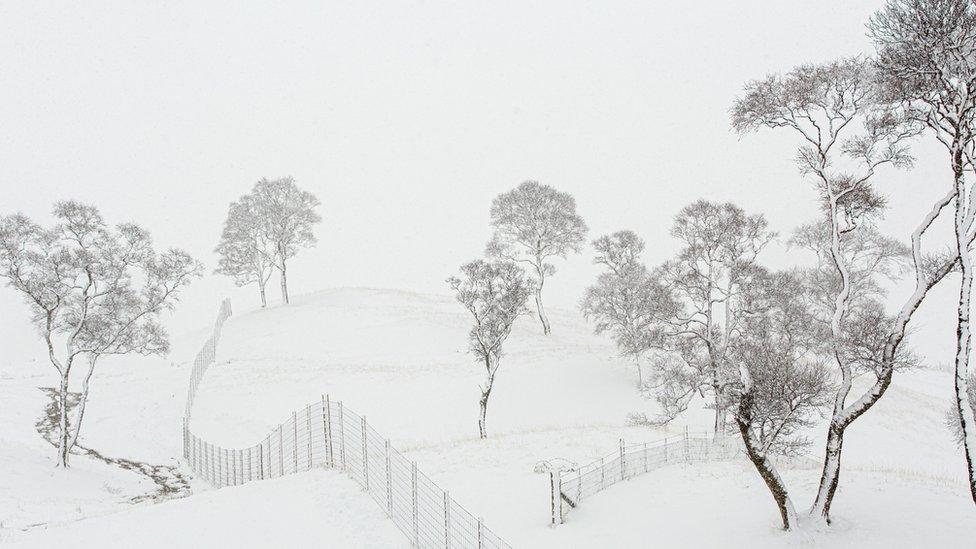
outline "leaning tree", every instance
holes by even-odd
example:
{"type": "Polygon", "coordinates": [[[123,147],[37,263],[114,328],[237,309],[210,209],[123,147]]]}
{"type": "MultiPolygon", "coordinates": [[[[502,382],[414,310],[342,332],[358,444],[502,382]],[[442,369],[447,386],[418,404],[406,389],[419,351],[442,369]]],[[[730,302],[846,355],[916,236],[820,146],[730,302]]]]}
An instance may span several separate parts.
{"type": "Polygon", "coordinates": [[[826,258],[831,274],[828,320],[831,362],[837,382],[832,399],[832,409],[825,446],[825,459],[816,498],[808,514],[829,523],[831,506],[838,484],[841,467],[841,454],[846,429],[882,397],[891,383],[892,375],[906,354],[901,347],[909,322],[931,288],[952,269],[956,259],[923,253],[922,238],[952,198],[951,193],[937,200],[911,234],[911,267],[914,272],[915,288],[893,319],[874,315],[872,330],[880,339],[870,345],[876,354],[868,358],[871,366],[863,369],[875,380],[855,400],[850,398],[861,355],[851,355],[846,343],[852,341],[851,329],[859,326],[853,319],[856,279],[851,266],[851,235],[871,226],[870,220],[884,212],[885,201],[872,185],[876,170],[886,165],[904,168],[912,163],[905,141],[916,134],[919,127],[899,109],[893,109],[877,84],[872,63],[859,57],[820,65],[802,65],[784,76],[774,75],[745,84],[745,94],[735,101],[732,111],[732,127],[741,134],[764,128],[784,128],[794,133],[801,143],[795,157],[802,176],[812,182],[825,217],[826,258]]]}
{"type": "Polygon", "coordinates": [[[201,275],[202,265],[179,248],[157,253],[147,231],[135,224],[125,223],[110,228],[95,207],[71,201],[56,203],[53,212],[56,223],[51,228],[44,228],[20,213],[0,218],[0,274],[10,286],[22,294],[30,309],[33,322],[44,340],[49,361],[61,378],[57,398],[59,418],[58,464],[67,468],[71,449],[77,442],[88,397],[90,382],[99,358],[108,355],[141,354],[165,354],[168,350],[168,336],[159,322],[163,313],[172,310],[182,288],[201,275]],[[69,421],[68,397],[72,370],[77,360],[88,360],[75,420],[69,421]]]}
{"type": "Polygon", "coordinates": [[[460,266],[461,277],[451,277],[446,280],[455,293],[456,298],[473,317],[473,325],[469,333],[469,350],[485,367],[485,382],[481,386],[479,425],[479,438],[487,438],[486,418],[487,406],[503,352],[503,346],[511,332],[515,320],[527,311],[525,303],[534,289],[532,280],[526,278],[524,271],[513,262],[476,260],[460,266]]]}
{"type": "Polygon", "coordinates": [[[577,215],[575,200],[571,195],[534,181],[526,181],[511,191],[501,194],[493,200],[490,210],[491,224],[495,231],[486,248],[487,255],[530,265],[537,276],[535,295],[537,312],[545,334],[551,333],[550,324],[543,305],[542,290],[547,277],[555,273],[555,267],[550,261],[557,257],[566,258],[569,253],[579,253],[588,229],[581,216],[577,215]]]}
{"type": "Polygon", "coordinates": [[[738,328],[740,334],[727,356],[738,375],[730,391],[731,409],[748,457],[766,484],[779,510],[784,530],[791,530],[797,525],[797,513],[789,490],[772,459],[776,456],[797,456],[811,441],[802,433],[813,425],[820,411],[830,403],[830,380],[820,351],[821,343],[813,301],[806,298],[809,290],[802,275],[797,272],[768,273],[760,268],[744,291],[739,304],[750,313],[743,317],[738,328]]]}
{"type": "Polygon", "coordinates": [[[887,99],[897,105],[908,117],[924,126],[946,148],[952,177],[951,188],[939,207],[943,207],[951,201],[954,205],[953,219],[955,254],[961,276],[958,302],[955,365],[955,413],[964,451],[971,495],[976,504],[976,404],[970,397],[969,382],[976,374],[970,368],[971,336],[970,305],[973,279],[973,269],[970,248],[976,229],[976,191],[973,186],[974,159],[976,155],[976,5],[970,0],[890,0],[871,19],[868,28],[878,50],[876,68],[887,99]]]}

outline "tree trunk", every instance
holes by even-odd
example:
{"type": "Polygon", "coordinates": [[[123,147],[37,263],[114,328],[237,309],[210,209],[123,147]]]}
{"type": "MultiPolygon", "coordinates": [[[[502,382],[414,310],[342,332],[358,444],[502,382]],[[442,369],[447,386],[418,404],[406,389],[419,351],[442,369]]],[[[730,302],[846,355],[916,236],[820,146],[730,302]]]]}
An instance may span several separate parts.
{"type": "Polygon", "coordinates": [[[962,436],[971,496],[976,504],[976,469],[973,464],[976,457],[976,425],[973,425],[973,410],[968,391],[969,373],[969,358],[971,347],[971,339],[970,316],[973,273],[972,259],[968,250],[969,214],[967,205],[961,148],[957,146],[953,158],[956,195],[955,228],[956,248],[959,255],[961,278],[959,299],[957,313],[957,348],[955,360],[955,381],[954,385],[957,413],[962,436]]]}
{"type": "Polygon", "coordinates": [[[486,421],[486,415],[488,399],[490,392],[490,387],[487,391],[483,391],[480,401],[479,431],[479,436],[482,440],[487,438],[486,421]]]}
{"type": "Polygon", "coordinates": [[[66,367],[62,373],[58,398],[59,423],[58,444],[58,466],[67,468],[69,466],[68,462],[69,442],[68,401],[69,379],[69,374],[70,370],[66,367]]]}
{"type": "Polygon", "coordinates": [[[541,282],[535,293],[535,299],[539,318],[543,327],[544,334],[548,336],[551,332],[550,324],[545,311],[542,300],[542,286],[541,282]]]}
{"type": "Polygon", "coordinates": [[[635,360],[638,376],[638,389],[643,390],[644,385],[643,381],[642,368],[639,357],[635,360]]]}
{"type": "Polygon", "coordinates": [[[742,395],[740,403],[740,413],[736,420],[741,436],[749,457],[754,466],[767,486],[779,510],[784,530],[791,530],[797,525],[797,513],[783,481],[775,467],[752,437],[751,428],[751,408],[752,396],[747,393],[742,395]]]}
{"type": "Polygon", "coordinates": [[[261,301],[261,307],[265,309],[267,305],[266,294],[266,283],[263,279],[259,279],[259,285],[261,301]]]}
{"type": "Polygon", "coordinates": [[[727,413],[722,396],[722,385],[718,378],[718,369],[716,368],[712,385],[715,411],[713,428],[715,436],[724,436],[726,433],[727,413]]]}
{"type": "Polygon", "coordinates": [[[68,452],[75,447],[77,443],[86,407],[87,399],[89,395],[90,383],[97,359],[97,355],[89,359],[89,368],[83,381],[83,389],[78,406],[78,410],[75,423],[73,427],[71,437],[68,446],[68,452]]]}
{"type": "Polygon", "coordinates": [[[286,265],[284,260],[282,260],[282,264],[280,270],[280,277],[281,293],[284,304],[289,304],[289,299],[287,285],[286,265]]]}

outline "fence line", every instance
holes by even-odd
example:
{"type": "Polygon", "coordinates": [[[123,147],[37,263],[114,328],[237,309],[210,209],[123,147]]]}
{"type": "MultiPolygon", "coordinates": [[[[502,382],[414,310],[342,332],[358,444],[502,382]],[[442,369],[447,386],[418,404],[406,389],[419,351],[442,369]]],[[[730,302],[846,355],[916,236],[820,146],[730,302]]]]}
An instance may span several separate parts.
{"type": "Polygon", "coordinates": [[[577,506],[581,500],[589,497],[619,482],[671,464],[729,460],[744,455],[740,438],[730,435],[716,437],[706,433],[690,434],[686,429],[685,434],[666,437],[657,441],[627,444],[622,438],[617,449],[601,458],[568,472],[550,471],[550,495],[551,523],[555,525],[562,524],[568,512],[577,506]]]}
{"type": "Polygon", "coordinates": [[[214,362],[216,348],[224,322],[232,315],[231,303],[229,299],[223,299],[211,335],[195,357],[190,377],[184,418],[187,422],[191,415],[192,407],[200,384],[208,367],[214,362]]]}
{"type": "Polygon", "coordinates": [[[225,300],[219,313],[213,334],[198,354],[192,370],[183,427],[184,459],[194,472],[218,488],[257,480],[275,478],[319,467],[338,468],[356,482],[379,504],[415,547],[459,549],[510,549],[509,545],[484,525],[482,519],[471,514],[418,469],[416,463],[406,458],[368,424],[366,418],[345,407],[341,401],[333,401],[326,395],[294,412],[256,444],[245,448],[223,448],[208,442],[190,431],[188,420],[197,389],[214,356],[223,323],[231,314],[230,302],[225,300]]]}

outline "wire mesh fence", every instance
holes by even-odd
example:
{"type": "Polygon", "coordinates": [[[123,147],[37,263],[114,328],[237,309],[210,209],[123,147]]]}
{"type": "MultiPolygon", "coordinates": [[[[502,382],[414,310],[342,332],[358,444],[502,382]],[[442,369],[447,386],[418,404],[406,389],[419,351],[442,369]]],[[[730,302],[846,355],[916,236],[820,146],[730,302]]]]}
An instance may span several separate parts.
{"type": "Polygon", "coordinates": [[[195,357],[191,371],[184,417],[188,419],[191,414],[192,407],[200,384],[209,366],[214,362],[216,348],[224,322],[232,315],[231,301],[225,298],[222,303],[210,337],[199,351],[195,357]]]}
{"type": "Polygon", "coordinates": [[[744,455],[741,440],[734,436],[716,436],[705,433],[685,433],[652,442],[630,443],[621,440],[618,449],[594,461],[568,472],[552,471],[550,475],[551,521],[553,525],[563,523],[567,514],[583,500],[617,483],[671,464],[729,460],[744,455]]]}
{"type": "MultiPolygon", "coordinates": [[[[461,549],[498,549],[511,547],[484,525],[482,519],[471,514],[428,477],[418,470],[416,463],[406,458],[368,424],[365,418],[324,394],[320,399],[294,412],[255,445],[243,448],[221,448],[190,432],[188,420],[183,419],[184,460],[195,473],[217,487],[238,485],[256,480],[275,478],[320,467],[338,468],[361,486],[381,507],[415,547],[461,549]]],[[[224,301],[213,334],[198,354],[192,370],[185,418],[189,418],[193,400],[205,372],[213,360],[223,322],[231,315],[229,301],[224,301]]]]}

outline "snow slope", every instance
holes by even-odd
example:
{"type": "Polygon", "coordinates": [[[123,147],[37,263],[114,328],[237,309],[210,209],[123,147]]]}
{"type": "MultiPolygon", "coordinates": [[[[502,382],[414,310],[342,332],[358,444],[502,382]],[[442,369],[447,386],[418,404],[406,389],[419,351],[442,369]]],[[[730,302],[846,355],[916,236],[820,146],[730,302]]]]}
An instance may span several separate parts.
{"type": "MultiPolygon", "coordinates": [[[[833,527],[789,536],[777,531],[777,513],[757,474],[745,463],[668,467],[613,487],[581,503],[558,529],[549,528],[548,480],[532,470],[537,461],[557,457],[584,462],[609,452],[621,437],[634,442],[662,438],[664,431],[628,426],[625,417],[633,411],[654,412],[653,404],[637,395],[634,370],[573,311],[552,310],[553,336],[545,337],[531,315],[519,320],[507,347],[488,410],[489,440],[477,439],[477,402],[482,371],[464,350],[469,320],[452,298],[389,290],[338,289],[297,297],[291,306],[237,313],[225,325],[216,362],[199,388],[192,431],[222,446],[252,445],[299,407],[328,393],[362,415],[460,503],[515,547],[642,547],[652,543],[681,547],[773,547],[796,546],[858,547],[971,546],[976,517],[965,491],[961,458],[942,422],[951,394],[951,377],[931,369],[899,373],[882,403],[850,428],[833,527]]],[[[399,547],[404,541],[374,503],[333,472],[317,471],[277,481],[215,491],[197,484],[193,497],[59,527],[6,537],[37,546],[78,534],[104,541],[136,541],[142,523],[154,538],[181,545],[207,533],[204,522],[223,530],[237,546],[291,545],[328,539],[330,547],[399,547]],[[348,523],[332,518],[354,508],[358,518],[348,523]],[[170,530],[186,529],[186,537],[165,537],[170,530]],[[120,534],[106,540],[103,531],[120,534]]],[[[143,362],[99,379],[86,441],[117,454],[161,461],[180,456],[179,425],[189,359],[206,337],[199,331],[195,344],[181,344],[172,362],[143,362]]],[[[100,494],[74,512],[51,493],[58,485],[52,481],[35,497],[25,484],[14,486],[27,507],[17,512],[19,525],[56,519],[49,515],[95,515],[127,505],[86,472],[88,485],[74,487],[71,492],[100,494]],[[55,511],[43,511],[44,501],[53,503],[55,511]]],[[[785,471],[799,507],[808,503],[819,471],[785,471]]],[[[17,401],[15,422],[25,431],[12,438],[27,440],[43,394],[17,401]]],[[[0,394],[5,398],[38,381],[14,374],[0,380],[0,394]]],[[[41,471],[37,456],[51,448],[39,446],[22,451],[16,458],[41,471]]],[[[707,428],[710,416],[699,409],[686,421],[694,430],[707,428]]],[[[112,490],[127,496],[145,488],[116,481],[112,490]]],[[[0,489],[0,510],[6,516],[12,505],[0,489]]],[[[12,474],[0,469],[0,488],[13,482],[12,474]]]]}
{"type": "MultiPolygon", "coordinates": [[[[476,427],[479,367],[464,351],[469,320],[451,297],[372,289],[337,289],[304,296],[288,307],[241,314],[227,322],[216,362],[200,389],[193,430],[221,445],[250,445],[287,418],[294,408],[327,392],[363,415],[462,504],[513,545],[527,547],[595,547],[612,538],[618,547],[641,546],[652,515],[656,534],[673,542],[684,539],[680,517],[696,516],[711,492],[738,511],[711,524],[715,542],[756,543],[757,535],[774,547],[784,541],[776,529],[778,515],[754,472],[744,463],[721,482],[711,482],[712,476],[666,469],[628,484],[647,487],[630,498],[612,489],[584,503],[565,528],[548,529],[548,481],[531,470],[537,461],[559,456],[584,463],[614,449],[619,438],[635,441],[660,439],[664,432],[626,426],[626,414],[635,411],[653,412],[653,404],[637,396],[633,366],[620,359],[607,339],[591,335],[589,326],[574,311],[552,311],[553,335],[545,338],[533,316],[520,319],[509,341],[489,407],[489,440],[478,440],[476,427]],[[622,507],[645,518],[633,521],[620,520],[622,507]],[[663,493],[668,496],[659,501],[642,495],[663,493]],[[604,504],[605,515],[594,514],[604,504]]],[[[824,544],[866,544],[866,537],[881,532],[896,545],[931,534],[923,521],[906,520],[905,510],[930,501],[925,509],[947,522],[938,529],[945,540],[962,542],[976,527],[976,516],[966,498],[958,454],[942,422],[949,401],[951,377],[943,373],[921,370],[900,374],[879,407],[851,428],[845,450],[846,465],[836,510],[839,527],[813,537],[824,544]]],[[[788,472],[801,507],[815,488],[817,470],[788,472]]],[[[709,414],[699,411],[688,420],[695,429],[708,428],[709,414]]]]}
{"type": "Polygon", "coordinates": [[[82,521],[63,527],[43,530],[11,543],[10,548],[37,548],[78,546],[108,548],[237,547],[290,547],[313,546],[360,548],[404,548],[409,546],[402,534],[384,517],[382,511],[363,495],[356,485],[336,471],[314,470],[302,474],[236,487],[230,487],[91,520],[82,521]]]}

